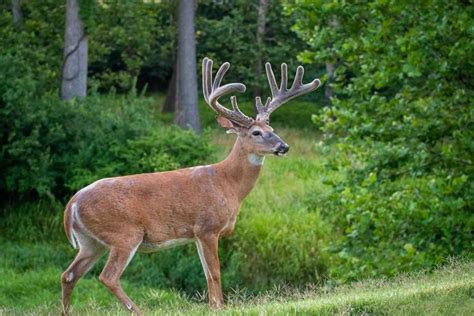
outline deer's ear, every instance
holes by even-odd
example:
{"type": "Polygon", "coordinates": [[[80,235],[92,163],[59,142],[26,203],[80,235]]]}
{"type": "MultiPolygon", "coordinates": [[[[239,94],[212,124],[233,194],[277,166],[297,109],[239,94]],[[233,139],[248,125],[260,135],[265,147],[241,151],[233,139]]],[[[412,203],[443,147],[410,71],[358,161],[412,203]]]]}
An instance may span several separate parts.
{"type": "Polygon", "coordinates": [[[233,124],[230,120],[224,117],[219,115],[217,118],[217,121],[220,126],[226,129],[231,130],[237,131],[237,125],[233,124]]]}
{"type": "Polygon", "coordinates": [[[228,134],[234,133],[237,134],[240,134],[241,129],[245,129],[245,127],[241,126],[238,124],[220,115],[217,117],[217,121],[220,126],[228,130],[225,132],[228,134]]]}

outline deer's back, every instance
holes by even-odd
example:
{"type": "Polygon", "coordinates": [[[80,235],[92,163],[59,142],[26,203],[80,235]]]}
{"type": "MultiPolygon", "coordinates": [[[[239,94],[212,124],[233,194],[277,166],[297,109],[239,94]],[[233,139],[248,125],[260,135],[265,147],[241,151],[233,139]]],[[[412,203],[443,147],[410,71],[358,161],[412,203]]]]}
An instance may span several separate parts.
{"type": "Polygon", "coordinates": [[[77,213],[74,219],[89,233],[107,245],[118,242],[117,235],[122,235],[124,239],[133,236],[142,236],[144,248],[150,244],[150,249],[167,241],[191,239],[197,234],[209,231],[217,232],[232,229],[240,204],[231,193],[226,193],[222,186],[217,170],[210,165],[173,171],[109,178],[97,181],[81,190],[72,198],[68,205],[75,208],[77,213]]]}

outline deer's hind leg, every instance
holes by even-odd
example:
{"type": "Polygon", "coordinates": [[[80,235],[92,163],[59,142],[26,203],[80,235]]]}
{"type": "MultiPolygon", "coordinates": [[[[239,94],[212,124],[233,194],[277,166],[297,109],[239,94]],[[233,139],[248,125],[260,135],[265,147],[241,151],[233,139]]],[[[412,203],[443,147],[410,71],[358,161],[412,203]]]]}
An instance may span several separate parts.
{"type": "Polygon", "coordinates": [[[120,278],[125,269],[135,254],[138,247],[142,240],[130,246],[111,247],[108,259],[98,279],[121,301],[130,312],[140,315],[140,311],[136,305],[127,295],[122,288],[120,282],[120,278]]]}
{"type": "Polygon", "coordinates": [[[97,241],[87,236],[80,233],[76,233],[79,240],[80,249],[74,260],[62,275],[61,277],[62,293],[62,314],[67,315],[69,311],[71,294],[78,280],[89,271],[105,252],[106,248],[97,241]]]}

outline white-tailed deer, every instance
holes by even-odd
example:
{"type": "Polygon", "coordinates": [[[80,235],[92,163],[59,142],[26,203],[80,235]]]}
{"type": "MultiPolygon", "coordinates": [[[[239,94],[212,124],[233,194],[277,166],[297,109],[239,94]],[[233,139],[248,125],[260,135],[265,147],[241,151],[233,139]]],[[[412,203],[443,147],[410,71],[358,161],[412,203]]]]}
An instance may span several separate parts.
{"type": "Polygon", "coordinates": [[[217,72],[215,80],[212,80],[212,61],[206,57],[203,61],[203,91],[206,102],[218,115],[219,124],[230,132],[238,134],[235,145],[226,159],[215,164],[164,172],[133,175],[99,180],[76,193],[67,204],[64,217],[66,235],[74,248],[80,247],[76,258],[62,275],[62,296],[63,314],[68,313],[72,291],[77,282],[108,249],[108,259],[98,279],[130,310],[138,314],[139,310],[123,290],[119,280],[124,270],[137,251],[150,252],[195,241],[208,285],[210,307],[223,307],[218,252],[218,239],[233,232],[242,201],[254,187],[266,154],[285,155],[290,147],[269,126],[269,115],[284,103],[295,97],[308,93],[316,89],[320,83],[317,79],[308,84],[302,84],[303,67],[298,67],[292,87],[287,89],[287,64],[281,64],[281,84],[278,88],[270,63],[265,65],[272,95],[263,106],[260,97],[256,98],[257,115],[255,119],[247,116],[239,110],[235,96],[231,96],[232,111],[218,103],[219,97],[235,92],[245,92],[245,86],[237,82],[220,86],[224,75],[229,68],[229,63],[224,63],[217,72]]]}

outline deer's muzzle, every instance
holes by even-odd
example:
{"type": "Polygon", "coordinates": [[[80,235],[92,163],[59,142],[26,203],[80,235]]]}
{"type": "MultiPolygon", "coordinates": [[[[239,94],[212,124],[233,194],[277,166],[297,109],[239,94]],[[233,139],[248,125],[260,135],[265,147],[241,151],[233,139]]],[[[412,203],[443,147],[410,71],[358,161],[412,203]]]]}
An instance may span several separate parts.
{"type": "Polygon", "coordinates": [[[274,152],[274,154],[278,156],[282,156],[289,152],[289,146],[285,143],[280,143],[274,152]]]}

